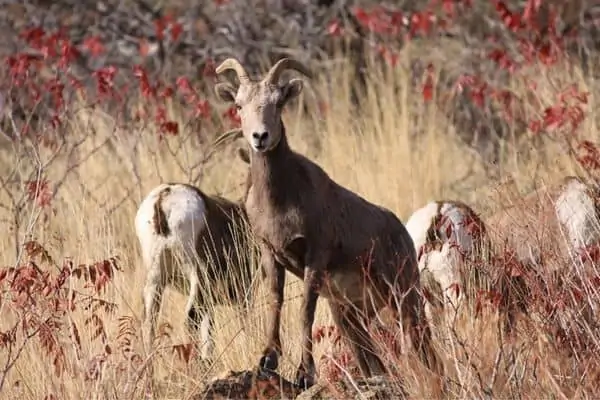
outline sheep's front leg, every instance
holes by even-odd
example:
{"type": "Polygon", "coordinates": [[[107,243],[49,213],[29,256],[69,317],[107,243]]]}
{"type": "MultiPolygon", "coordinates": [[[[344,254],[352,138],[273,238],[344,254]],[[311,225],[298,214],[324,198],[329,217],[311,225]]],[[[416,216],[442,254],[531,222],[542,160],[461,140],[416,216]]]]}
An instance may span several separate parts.
{"type": "Polygon", "coordinates": [[[285,274],[285,267],[276,261],[272,253],[264,247],[261,256],[262,261],[261,263],[267,275],[271,294],[274,298],[270,311],[270,324],[268,330],[268,342],[259,363],[260,367],[265,369],[276,370],[278,367],[278,359],[282,352],[280,333],[281,315],[284,298],[285,274]]]}
{"type": "Polygon", "coordinates": [[[322,283],[322,275],[320,267],[316,267],[306,266],[304,272],[304,287],[302,307],[302,358],[296,374],[296,384],[303,388],[311,387],[315,382],[316,369],[313,354],[312,331],[317,303],[319,295],[318,292],[322,283]]]}

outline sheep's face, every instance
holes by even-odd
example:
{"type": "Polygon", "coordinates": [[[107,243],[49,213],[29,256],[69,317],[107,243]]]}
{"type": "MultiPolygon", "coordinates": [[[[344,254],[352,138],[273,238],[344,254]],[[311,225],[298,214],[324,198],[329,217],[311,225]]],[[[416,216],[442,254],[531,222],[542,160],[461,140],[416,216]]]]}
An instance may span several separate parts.
{"type": "Polygon", "coordinates": [[[215,70],[219,74],[229,69],[236,72],[240,82],[239,88],[237,90],[229,83],[218,83],[215,87],[216,94],[222,101],[235,104],[241,121],[241,132],[254,152],[260,153],[270,151],[278,145],[284,133],[281,115],[283,108],[288,101],[298,96],[303,88],[303,81],[299,79],[293,79],[283,84],[279,83],[279,78],[282,72],[287,69],[292,69],[310,77],[310,71],[299,62],[288,58],[281,59],[270,69],[263,79],[259,81],[251,80],[244,68],[237,60],[231,58],[224,61],[215,70]]]}
{"type": "Polygon", "coordinates": [[[235,104],[240,118],[243,134],[254,152],[266,152],[276,147],[280,140],[283,133],[281,115],[283,108],[288,101],[299,95],[303,87],[302,79],[294,79],[284,84],[273,84],[265,81],[241,83],[237,91],[228,83],[218,83],[215,89],[217,94],[221,100],[235,104]]]}

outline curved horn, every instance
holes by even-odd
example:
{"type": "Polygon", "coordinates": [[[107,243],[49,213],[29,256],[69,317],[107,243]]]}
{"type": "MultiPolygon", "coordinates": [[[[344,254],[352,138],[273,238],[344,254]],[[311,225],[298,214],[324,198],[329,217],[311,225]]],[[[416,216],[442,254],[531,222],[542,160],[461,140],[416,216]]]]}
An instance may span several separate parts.
{"type": "Polygon", "coordinates": [[[233,58],[228,58],[221,63],[215,70],[216,74],[220,74],[227,70],[233,70],[236,72],[240,82],[245,82],[249,81],[249,76],[245,69],[242,65],[237,59],[233,58]]]}
{"type": "Polygon", "coordinates": [[[312,78],[312,74],[310,70],[298,61],[293,59],[287,58],[283,58],[278,61],[268,72],[263,81],[269,83],[276,83],[278,80],[282,72],[287,69],[292,69],[297,71],[301,73],[309,78],[312,78]]]}
{"type": "Polygon", "coordinates": [[[241,128],[235,128],[226,132],[221,135],[213,142],[213,146],[216,147],[220,145],[227,140],[231,138],[233,140],[243,137],[243,132],[241,128]]]}

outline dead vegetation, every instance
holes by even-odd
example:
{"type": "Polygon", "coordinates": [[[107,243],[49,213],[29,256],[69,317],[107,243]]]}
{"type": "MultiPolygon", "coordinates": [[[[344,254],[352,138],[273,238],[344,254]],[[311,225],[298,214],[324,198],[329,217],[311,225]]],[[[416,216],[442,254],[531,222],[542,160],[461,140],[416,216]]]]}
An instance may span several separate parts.
{"type": "MultiPolygon", "coordinates": [[[[0,237],[0,383],[3,397],[25,399],[125,399],[142,397],[149,358],[156,364],[157,399],[201,397],[211,379],[223,371],[243,371],[224,380],[245,389],[263,349],[269,304],[263,285],[244,324],[230,307],[213,304],[215,344],[213,361],[203,363],[183,330],[186,297],[167,289],[152,354],[144,354],[141,333],[143,269],[131,221],[141,200],[151,188],[168,181],[186,182],[229,198],[245,198],[253,186],[235,148],[212,149],[210,142],[221,133],[240,125],[236,109],[218,104],[213,97],[214,70],[201,54],[177,53],[169,35],[180,28],[167,22],[163,60],[160,46],[149,43],[147,55],[118,53],[117,47],[157,33],[151,12],[133,17],[141,3],[103,4],[70,4],[74,14],[86,11],[86,18],[66,18],[67,2],[13,4],[1,9],[39,22],[42,27],[4,24],[24,35],[6,34],[6,64],[0,83],[3,116],[0,152],[0,218],[5,234],[0,237]],[[59,21],[68,27],[63,35],[52,29],[59,21]]],[[[572,175],[596,178],[600,169],[597,59],[591,44],[584,55],[575,54],[574,43],[593,43],[595,5],[577,13],[588,27],[572,37],[560,36],[567,24],[550,18],[545,34],[536,22],[539,10],[533,8],[527,19],[521,9],[537,4],[454,2],[456,15],[443,30],[436,24],[417,24],[410,38],[411,23],[429,21],[419,1],[404,5],[401,13],[340,2],[299,3],[291,15],[274,11],[295,6],[285,1],[260,3],[273,7],[254,7],[254,13],[272,15],[262,20],[222,8],[222,20],[213,29],[232,36],[233,50],[207,51],[215,64],[232,55],[243,60],[252,76],[258,76],[283,54],[276,44],[266,46],[268,55],[252,49],[252,41],[282,40],[316,75],[282,114],[290,146],[322,167],[343,186],[392,210],[402,221],[429,199],[457,198],[476,209],[485,220],[506,205],[500,195],[488,195],[497,178],[514,178],[513,200],[572,175]],[[284,30],[318,26],[324,46],[297,41],[284,30]],[[307,22],[320,6],[336,13],[333,17],[307,22]],[[268,22],[283,19],[282,31],[268,30],[268,22]],[[495,151],[484,157],[488,145],[495,151]]],[[[590,245],[580,263],[587,272],[567,268],[563,274],[527,272],[520,275],[527,286],[527,313],[521,313],[512,337],[503,336],[497,312],[502,297],[498,290],[476,291],[472,303],[476,316],[461,307],[450,325],[432,340],[447,373],[446,398],[598,398],[600,328],[595,324],[599,301],[596,250],[590,245]]],[[[385,395],[414,398],[442,398],[408,341],[383,316],[368,329],[387,372],[373,381],[364,379],[350,349],[335,330],[331,313],[317,301],[312,345],[318,379],[313,390],[300,395],[331,398],[385,395]]],[[[281,315],[282,336],[298,338],[303,328],[298,317],[303,292],[300,280],[288,273],[281,315]]],[[[282,345],[278,374],[289,381],[294,376],[303,345],[293,338],[282,345]]],[[[186,22],[202,4],[183,5],[181,40],[191,41],[186,51],[201,51],[212,35],[194,36],[186,22]]],[[[498,255],[497,264],[510,270],[514,260],[510,252],[498,255]]],[[[266,378],[265,389],[280,397],[277,379],[266,378]]],[[[446,9],[442,1],[435,10],[438,23],[446,9]]],[[[235,8],[241,3],[231,1],[221,6],[235,8]]],[[[535,210],[525,207],[525,217],[535,210]]]]}

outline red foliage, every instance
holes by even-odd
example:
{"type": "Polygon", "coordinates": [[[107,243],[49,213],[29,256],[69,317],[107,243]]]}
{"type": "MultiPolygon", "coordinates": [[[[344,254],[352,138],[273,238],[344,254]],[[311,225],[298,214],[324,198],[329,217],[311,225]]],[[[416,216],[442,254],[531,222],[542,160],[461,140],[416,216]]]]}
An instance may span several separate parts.
{"type": "Polygon", "coordinates": [[[83,48],[87,50],[92,57],[96,57],[101,55],[105,52],[105,48],[98,36],[93,36],[85,39],[83,43],[83,48]]]}
{"type": "Polygon", "coordinates": [[[541,119],[531,121],[529,127],[534,133],[538,133],[542,131],[552,131],[561,129],[567,127],[568,129],[563,133],[573,134],[576,132],[585,119],[585,113],[583,107],[588,103],[588,93],[580,92],[575,86],[571,86],[557,95],[557,103],[544,109],[542,115],[541,119]]]}
{"type": "Polygon", "coordinates": [[[36,202],[38,206],[42,207],[46,207],[50,205],[53,196],[51,191],[49,187],[49,182],[45,179],[39,179],[41,180],[30,181],[26,181],[25,184],[26,188],[25,189],[29,199],[29,201],[36,202]]]}
{"type": "Polygon", "coordinates": [[[496,10],[498,13],[502,21],[506,26],[511,31],[515,32],[521,29],[523,25],[520,13],[512,12],[506,5],[503,1],[498,0],[494,0],[493,2],[496,10]]]}
{"type": "Polygon", "coordinates": [[[161,41],[165,39],[165,33],[168,29],[171,39],[174,41],[177,41],[183,31],[181,24],[175,22],[173,16],[167,15],[162,18],[154,20],[155,32],[157,39],[161,41]]]}
{"type": "MultiPolygon", "coordinates": [[[[96,297],[105,291],[119,269],[115,258],[77,266],[66,260],[62,265],[56,265],[47,252],[35,242],[28,242],[25,248],[30,260],[17,267],[0,268],[0,302],[9,305],[19,317],[19,322],[0,334],[0,348],[13,350],[35,338],[52,361],[55,373],[59,376],[67,370],[69,348],[82,349],[79,329],[67,316],[72,311],[85,306],[89,316],[85,323],[95,338],[105,342],[102,353],[92,358],[85,373],[88,380],[98,380],[103,366],[114,354],[107,337],[99,310],[111,311],[115,306],[96,297]],[[89,293],[74,292],[69,284],[72,279],[82,279],[89,293]],[[74,346],[63,345],[68,338],[74,346]],[[51,268],[39,268],[44,264],[51,268]]],[[[63,29],[48,33],[38,26],[23,31],[20,38],[38,53],[17,52],[8,56],[6,62],[10,79],[10,90],[21,90],[13,97],[22,99],[27,109],[34,109],[39,102],[46,100],[49,108],[47,124],[55,129],[61,125],[69,105],[68,93],[73,89],[88,97],[83,80],[72,75],[70,66],[79,60],[81,51],[90,57],[99,57],[106,51],[98,37],[88,37],[80,44],[74,44],[63,29]]],[[[111,66],[106,66],[92,73],[97,94],[94,101],[123,101],[127,86],[118,84],[120,76],[133,75],[143,102],[138,120],[154,123],[161,138],[165,135],[178,135],[180,128],[179,123],[167,117],[168,102],[182,100],[189,115],[211,124],[215,111],[208,100],[195,90],[187,77],[180,77],[174,82],[164,82],[148,73],[140,64],[128,71],[111,66]]],[[[537,84],[517,75],[525,67],[535,64],[550,67],[560,61],[564,52],[564,40],[555,29],[555,13],[550,15],[550,23],[546,32],[541,32],[536,23],[542,0],[528,0],[523,11],[510,10],[502,0],[492,1],[507,34],[512,35],[519,45],[516,49],[508,49],[499,39],[484,57],[500,70],[528,84],[533,93],[537,84]]],[[[464,9],[472,6],[472,0],[440,0],[431,2],[426,9],[410,13],[378,6],[368,9],[354,8],[354,15],[362,27],[374,36],[372,47],[389,65],[396,66],[399,60],[399,52],[388,44],[394,39],[430,35],[444,29],[464,9]],[[433,6],[441,6],[441,16],[433,6]]],[[[538,112],[538,117],[526,121],[533,132],[559,132],[574,137],[584,120],[588,94],[571,85],[558,95],[554,104],[543,106],[533,102],[526,104],[538,112]]],[[[497,265],[501,265],[507,278],[526,280],[535,306],[550,316],[559,310],[575,306],[586,299],[581,287],[554,285],[538,290],[539,283],[516,262],[513,254],[507,253],[492,261],[497,265]]],[[[481,108],[494,101],[508,120],[513,118],[513,109],[522,108],[527,99],[518,99],[509,89],[497,87],[476,75],[462,75],[456,83],[456,88],[481,108]]],[[[340,334],[334,327],[319,327],[313,334],[315,342],[329,339],[337,349],[332,358],[324,362],[330,379],[339,378],[342,369],[352,369],[352,355],[342,346],[340,334]]],[[[41,207],[49,207],[54,195],[46,178],[24,182],[26,198],[41,207]]],[[[577,160],[585,169],[600,170],[600,151],[597,144],[586,140],[579,140],[576,144],[577,160]]],[[[154,21],[156,38],[177,41],[182,33],[182,27],[171,15],[154,21]]],[[[486,303],[499,308],[506,294],[499,291],[481,291],[477,297],[477,311],[486,303]]],[[[423,81],[422,94],[424,101],[434,100],[435,86],[433,65],[428,65],[423,81]]],[[[131,329],[123,327],[124,334],[119,337],[122,351],[130,362],[134,357],[131,329]]],[[[180,359],[188,363],[195,350],[189,343],[172,346],[180,359]]],[[[240,126],[240,119],[234,106],[219,114],[231,126],[240,126]]],[[[331,36],[342,36],[348,31],[337,18],[325,28],[331,36]]],[[[373,333],[384,346],[396,351],[393,335],[387,332],[373,333]]],[[[26,123],[21,134],[40,138],[39,143],[53,143],[40,132],[33,132],[26,123]]],[[[203,67],[202,77],[215,79],[214,62],[210,59],[203,67]]],[[[596,258],[598,251],[592,248],[587,251],[587,257],[596,258]]],[[[564,341],[570,338],[564,331],[554,335],[564,341]]],[[[462,289],[457,284],[450,287],[458,293],[462,289]]],[[[228,0],[214,0],[217,5],[224,5],[228,0]]],[[[10,368],[0,372],[0,378],[9,372],[10,368]]],[[[140,44],[140,53],[144,54],[144,47],[140,44]]]]}
{"type": "Polygon", "coordinates": [[[139,85],[142,96],[146,98],[154,98],[156,95],[156,87],[150,83],[150,80],[147,73],[143,67],[139,65],[133,66],[133,71],[134,75],[138,80],[139,85]]]}
{"type": "Polygon", "coordinates": [[[215,72],[216,66],[213,59],[208,59],[203,68],[202,75],[203,76],[207,78],[216,78],[216,70],[215,72]]]}
{"type": "Polygon", "coordinates": [[[433,71],[433,67],[430,63],[427,68],[426,72],[426,76],[422,91],[423,97],[425,101],[431,101],[433,98],[434,86],[433,71]]]}
{"type": "MultiPolygon", "coordinates": [[[[68,360],[71,351],[75,351],[77,359],[82,350],[79,328],[69,314],[77,309],[85,309],[89,315],[86,325],[92,325],[92,339],[101,338],[105,342],[107,337],[100,311],[107,313],[113,312],[116,306],[112,303],[100,299],[95,296],[102,292],[114,277],[115,272],[120,270],[117,258],[112,258],[89,264],[82,264],[76,267],[68,259],[61,265],[56,264],[46,249],[36,241],[28,241],[24,247],[26,259],[23,264],[13,267],[0,268],[0,295],[7,318],[10,315],[16,317],[12,327],[5,331],[0,331],[0,347],[8,357],[0,370],[0,391],[6,380],[7,376],[26,347],[37,341],[52,364],[54,374],[59,377],[70,368],[68,360]],[[92,291],[88,293],[74,289],[71,278],[77,278],[83,281],[92,291]]],[[[105,345],[105,353],[110,354],[110,346],[105,345]]]]}
{"type": "Polygon", "coordinates": [[[327,28],[327,30],[328,34],[332,36],[337,37],[341,36],[343,33],[343,29],[342,25],[340,21],[336,19],[333,19],[329,24],[327,28]]]}
{"type": "Polygon", "coordinates": [[[231,126],[236,127],[242,126],[241,125],[241,120],[238,114],[237,115],[237,110],[235,106],[231,106],[223,113],[223,117],[230,121],[231,126]]]}
{"type": "Polygon", "coordinates": [[[597,144],[592,142],[588,140],[582,140],[578,145],[577,149],[578,153],[576,159],[580,164],[584,168],[589,171],[600,171],[600,150],[597,144]]]}
{"type": "Polygon", "coordinates": [[[374,33],[382,35],[395,36],[399,34],[403,25],[403,20],[404,16],[401,12],[388,10],[382,7],[375,7],[369,11],[362,8],[354,8],[354,14],[356,18],[365,28],[374,33]]]}

